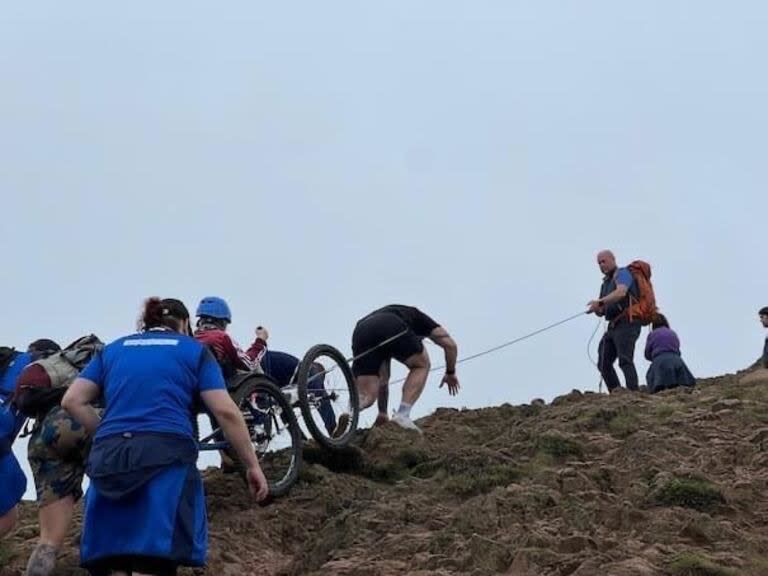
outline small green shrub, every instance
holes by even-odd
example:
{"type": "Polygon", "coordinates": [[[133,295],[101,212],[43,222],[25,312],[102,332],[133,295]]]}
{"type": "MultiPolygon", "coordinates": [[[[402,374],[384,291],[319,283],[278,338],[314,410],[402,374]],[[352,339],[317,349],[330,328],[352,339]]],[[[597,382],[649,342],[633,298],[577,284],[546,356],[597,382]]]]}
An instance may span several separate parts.
{"type": "Polygon", "coordinates": [[[540,437],[537,442],[536,447],[538,451],[559,458],[574,457],[579,458],[583,457],[584,453],[582,445],[575,440],[562,436],[552,434],[540,437]]]}
{"type": "Polygon", "coordinates": [[[734,570],[716,565],[706,558],[697,554],[686,552],[678,555],[673,559],[669,565],[669,574],[672,576],[736,576],[737,574],[734,570]]]}
{"type": "Polygon", "coordinates": [[[725,499],[721,491],[713,484],[705,479],[697,477],[690,477],[686,478],[674,478],[656,491],[655,496],[656,503],[663,506],[679,506],[704,511],[713,510],[718,506],[725,503],[725,499]]]}
{"type": "Polygon", "coordinates": [[[448,476],[444,484],[446,490],[454,494],[462,496],[471,496],[486,493],[498,486],[505,486],[520,479],[522,473],[517,469],[511,465],[490,465],[472,472],[464,472],[448,476]]]}

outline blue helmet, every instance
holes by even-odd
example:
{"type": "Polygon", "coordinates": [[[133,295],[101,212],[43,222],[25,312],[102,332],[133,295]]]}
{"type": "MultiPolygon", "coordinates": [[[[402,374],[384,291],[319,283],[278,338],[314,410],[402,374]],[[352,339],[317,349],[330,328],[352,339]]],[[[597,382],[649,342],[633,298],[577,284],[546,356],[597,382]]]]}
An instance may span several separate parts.
{"type": "Polygon", "coordinates": [[[203,316],[224,320],[229,323],[231,323],[232,317],[230,309],[226,301],[219,297],[210,296],[202,299],[199,304],[196,311],[196,316],[200,317],[203,316]]]}

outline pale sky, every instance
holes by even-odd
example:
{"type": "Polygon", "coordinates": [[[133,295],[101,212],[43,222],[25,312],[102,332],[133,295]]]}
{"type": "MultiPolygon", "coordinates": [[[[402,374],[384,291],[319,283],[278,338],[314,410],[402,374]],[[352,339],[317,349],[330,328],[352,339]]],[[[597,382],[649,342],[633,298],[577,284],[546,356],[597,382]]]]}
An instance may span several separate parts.
{"type": "MultiPolygon", "coordinates": [[[[764,2],[664,1],[441,2],[340,2],[272,4],[138,1],[123,5],[77,2],[5,3],[0,14],[0,186],[3,202],[0,236],[4,249],[1,343],[22,347],[37,337],[52,337],[64,344],[89,331],[108,341],[132,331],[145,296],[181,297],[192,309],[205,294],[227,298],[236,316],[230,333],[247,346],[258,323],[270,327],[272,347],[300,355],[315,342],[332,343],[348,354],[354,321],[376,307],[393,302],[417,305],[448,328],[466,356],[581,311],[600,287],[596,251],[611,247],[623,264],[636,257],[651,261],[659,303],[682,340],[684,358],[698,377],[742,369],[760,355],[764,335],[756,311],[768,302],[768,275],[761,271],[765,237],[768,119],[766,74],[768,7],[764,2]]],[[[413,413],[421,417],[439,406],[478,407],[596,388],[599,377],[587,356],[587,343],[596,321],[586,316],[556,330],[460,367],[462,393],[454,400],[432,379],[413,413]]]]}

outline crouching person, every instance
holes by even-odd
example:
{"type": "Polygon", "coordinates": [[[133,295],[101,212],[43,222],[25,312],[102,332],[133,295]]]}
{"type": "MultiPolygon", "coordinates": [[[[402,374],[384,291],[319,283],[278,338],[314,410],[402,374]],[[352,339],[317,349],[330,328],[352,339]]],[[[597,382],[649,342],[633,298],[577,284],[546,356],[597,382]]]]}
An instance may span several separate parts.
{"type": "Polygon", "coordinates": [[[652,329],[646,341],[645,354],[646,359],[652,362],[646,376],[649,393],[654,393],[667,389],[683,386],[691,387],[695,385],[695,379],[683,360],[681,356],[679,339],[676,333],[671,329],[665,316],[658,313],[652,323],[652,329]]]}
{"type": "Polygon", "coordinates": [[[85,498],[80,563],[94,573],[175,574],[178,566],[203,566],[207,551],[207,523],[202,480],[196,466],[198,450],[193,424],[198,397],[216,418],[244,465],[250,490],[259,501],[268,496],[268,486],[250,442],[250,438],[241,414],[227,392],[220,367],[208,349],[189,335],[187,309],[179,300],[150,298],[145,304],[138,333],[121,338],[108,345],[90,362],[66,393],[62,404],[88,432],[94,434],[94,442],[87,468],[91,483],[85,498]],[[101,394],[106,408],[102,420],[90,404],[101,394]]]}

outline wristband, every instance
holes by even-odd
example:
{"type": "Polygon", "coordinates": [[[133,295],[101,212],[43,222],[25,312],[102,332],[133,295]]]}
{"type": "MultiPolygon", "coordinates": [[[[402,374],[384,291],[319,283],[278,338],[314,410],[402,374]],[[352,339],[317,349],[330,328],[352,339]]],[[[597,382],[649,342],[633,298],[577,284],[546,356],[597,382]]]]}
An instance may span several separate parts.
{"type": "Polygon", "coordinates": [[[456,371],[455,369],[451,370],[446,369],[445,372],[446,375],[455,375],[456,371]]]}

